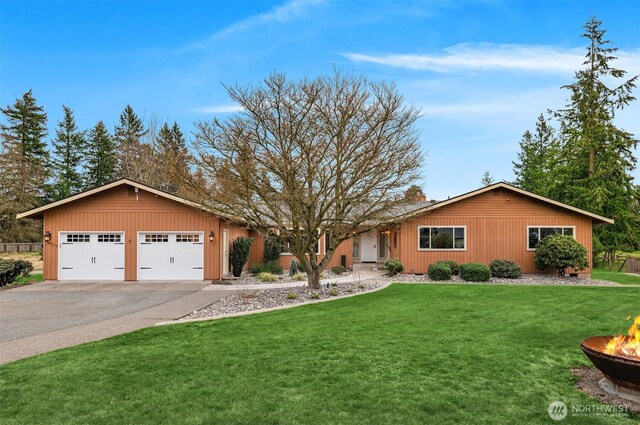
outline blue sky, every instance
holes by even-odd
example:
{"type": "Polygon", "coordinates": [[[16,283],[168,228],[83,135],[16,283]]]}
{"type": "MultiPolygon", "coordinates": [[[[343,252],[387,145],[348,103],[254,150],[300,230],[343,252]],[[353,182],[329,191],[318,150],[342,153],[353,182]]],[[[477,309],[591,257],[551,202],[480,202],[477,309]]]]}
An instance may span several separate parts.
{"type": "MultiPolygon", "coordinates": [[[[331,73],[333,68],[363,74],[374,80],[394,80],[408,102],[422,109],[421,140],[426,152],[422,184],[429,198],[440,199],[476,188],[484,171],[488,169],[496,180],[512,180],[512,162],[516,157],[521,133],[533,127],[537,115],[547,109],[562,107],[568,94],[559,87],[570,82],[584,55],[585,41],[579,37],[584,23],[592,14],[603,20],[608,37],[620,49],[618,65],[633,75],[640,74],[640,2],[632,1],[376,1],[295,0],[287,1],[0,1],[0,105],[8,105],[30,88],[49,114],[52,133],[64,103],[74,109],[79,125],[86,129],[102,118],[112,129],[125,105],[130,103],[139,114],[177,122],[189,133],[194,121],[226,116],[235,110],[221,84],[246,84],[258,82],[272,70],[299,77],[331,73]]],[[[618,124],[640,136],[640,106],[636,104],[618,115],[618,124]]]]}

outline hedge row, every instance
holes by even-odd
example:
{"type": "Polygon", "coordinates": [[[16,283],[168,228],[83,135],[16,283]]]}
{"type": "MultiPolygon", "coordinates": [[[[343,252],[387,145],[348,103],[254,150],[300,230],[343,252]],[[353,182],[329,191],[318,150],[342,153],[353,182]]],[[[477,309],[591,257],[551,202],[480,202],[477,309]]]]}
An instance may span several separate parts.
{"type": "Polygon", "coordinates": [[[443,281],[450,280],[452,276],[459,275],[464,281],[488,281],[491,277],[504,278],[519,278],[522,274],[520,267],[515,263],[507,260],[497,259],[491,262],[489,267],[480,263],[468,263],[460,265],[457,262],[450,260],[439,261],[430,265],[428,269],[428,274],[430,279],[436,281],[443,281]]]}

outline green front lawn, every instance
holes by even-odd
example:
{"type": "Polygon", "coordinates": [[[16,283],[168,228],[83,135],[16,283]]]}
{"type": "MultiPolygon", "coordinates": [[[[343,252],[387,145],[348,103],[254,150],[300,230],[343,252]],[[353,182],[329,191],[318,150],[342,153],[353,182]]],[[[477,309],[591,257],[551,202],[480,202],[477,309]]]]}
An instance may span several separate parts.
{"type": "MultiPolygon", "coordinates": [[[[561,399],[569,406],[599,404],[573,387],[576,381],[569,368],[589,364],[577,345],[585,336],[612,333],[626,328],[625,316],[639,312],[640,287],[577,287],[466,285],[394,285],[382,291],[356,297],[245,317],[152,328],[28,359],[0,367],[0,424],[65,423],[268,424],[321,424],[528,423],[552,423],[546,411],[550,402],[561,399]]],[[[635,423],[636,417],[570,417],[561,423],[635,423]]]]}
{"type": "Polygon", "coordinates": [[[43,281],[43,275],[42,271],[37,273],[31,273],[30,275],[26,276],[19,276],[13,284],[13,285],[18,286],[23,285],[28,283],[41,282],[43,281]]]}
{"type": "Polygon", "coordinates": [[[610,270],[607,268],[593,268],[591,276],[594,280],[595,279],[605,280],[615,282],[622,284],[636,284],[640,285],[640,275],[632,275],[625,272],[618,272],[615,267],[610,270]]]}

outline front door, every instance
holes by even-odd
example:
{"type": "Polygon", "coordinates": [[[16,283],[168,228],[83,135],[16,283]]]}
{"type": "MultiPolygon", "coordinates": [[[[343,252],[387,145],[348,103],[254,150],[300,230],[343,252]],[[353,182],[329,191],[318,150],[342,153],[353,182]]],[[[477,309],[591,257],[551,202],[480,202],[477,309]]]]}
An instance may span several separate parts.
{"type": "Polygon", "coordinates": [[[377,240],[376,231],[371,231],[371,232],[360,234],[360,244],[361,254],[360,258],[361,262],[377,262],[377,240]]]}
{"type": "Polygon", "coordinates": [[[229,230],[224,228],[223,232],[222,253],[222,275],[225,276],[229,274],[229,230]]]}

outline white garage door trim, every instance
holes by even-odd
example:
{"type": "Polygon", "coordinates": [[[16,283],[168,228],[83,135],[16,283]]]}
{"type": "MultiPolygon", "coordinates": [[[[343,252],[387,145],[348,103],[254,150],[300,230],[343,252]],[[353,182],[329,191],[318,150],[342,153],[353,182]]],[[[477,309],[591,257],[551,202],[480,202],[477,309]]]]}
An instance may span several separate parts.
{"type": "Polygon", "coordinates": [[[69,280],[109,280],[124,281],[125,265],[125,232],[109,230],[101,231],[78,231],[66,230],[58,232],[58,280],[64,281],[69,280]],[[70,251],[70,247],[78,242],[83,246],[78,245],[79,252],[70,251]],[[76,235],[76,241],[67,241],[67,235],[76,235]],[[104,251],[103,247],[114,247],[113,253],[104,251]],[[81,237],[89,234],[89,241],[81,237]],[[67,260],[67,255],[71,256],[71,260],[67,260]],[[121,252],[117,253],[116,246],[121,252]],[[70,271],[75,269],[75,273],[70,271]]]}
{"type": "Polygon", "coordinates": [[[148,280],[204,280],[204,231],[185,230],[185,231],[146,230],[137,232],[136,240],[137,252],[136,266],[137,280],[143,281],[148,280]],[[152,252],[142,253],[143,247],[151,247],[153,244],[162,244],[152,252]],[[192,242],[186,238],[190,235],[198,235],[197,241],[192,242]],[[170,251],[162,252],[163,244],[170,251]],[[167,235],[166,241],[160,236],[167,235]],[[184,236],[180,241],[178,241],[179,236],[184,236]],[[144,238],[148,235],[148,241],[144,238]]]}

